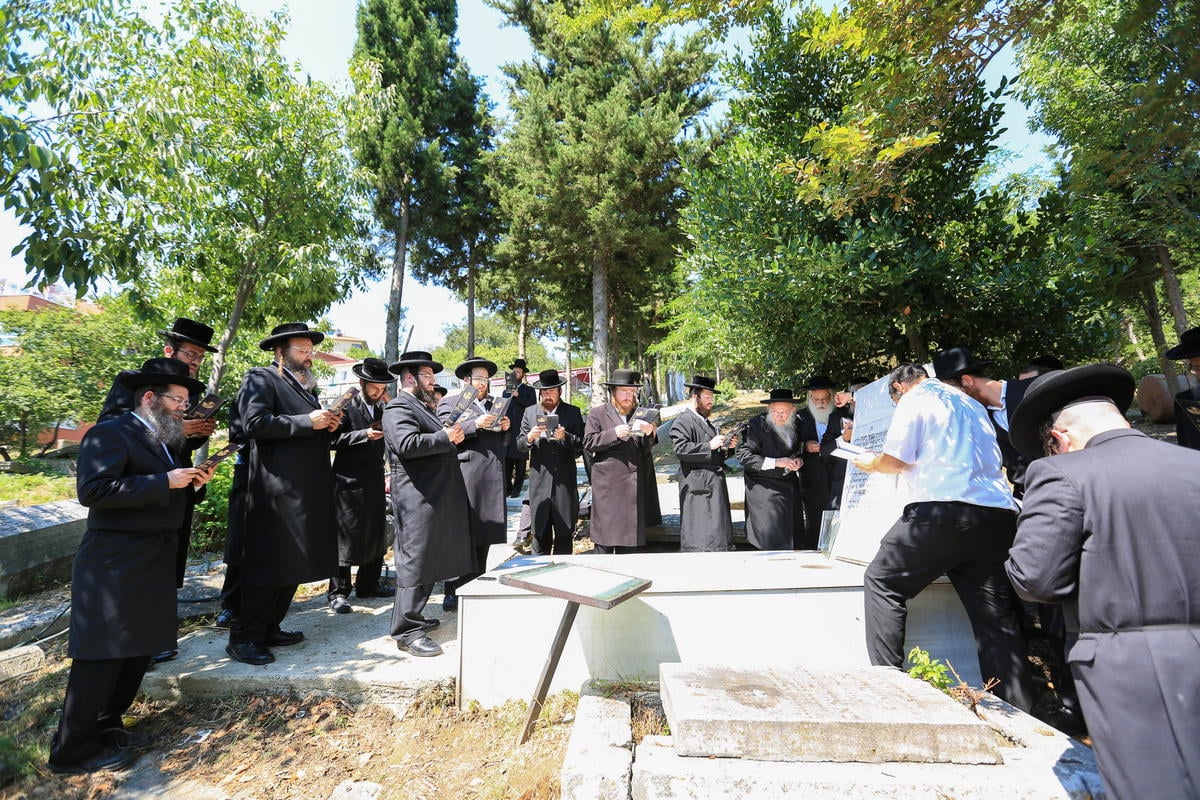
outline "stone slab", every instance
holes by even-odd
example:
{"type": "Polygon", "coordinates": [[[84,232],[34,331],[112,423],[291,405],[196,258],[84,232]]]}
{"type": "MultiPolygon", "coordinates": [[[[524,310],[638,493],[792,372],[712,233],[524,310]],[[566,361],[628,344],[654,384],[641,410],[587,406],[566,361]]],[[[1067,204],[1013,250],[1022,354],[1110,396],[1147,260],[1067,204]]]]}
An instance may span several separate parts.
{"type": "Polygon", "coordinates": [[[560,774],[560,797],[564,800],[628,800],[633,757],[630,704],[624,700],[600,696],[591,687],[585,687],[579,699],[574,722],[560,774]]]}
{"type": "Polygon", "coordinates": [[[772,761],[828,762],[998,764],[1002,758],[994,731],[967,708],[930,685],[889,667],[865,667],[850,671],[817,670],[798,665],[752,668],[674,663],[661,665],[660,689],[677,756],[735,758],[772,761]]]}
{"type": "Polygon", "coordinates": [[[39,647],[35,646],[22,646],[0,652],[0,684],[8,680],[25,676],[42,668],[46,662],[45,652],[39,647]]]}
{"type": "Polygon", "coordinates": [[[1105,800],[1107,795],[1090,748],[1049,727],[1000,700],[990,696],[981,703],[984,717],[1003,738],[1004,763],[997,765],[828,763],[755,761],[736,759],[706,759],[678,756],[669,737],[646,737],[636,748],[631,789],[632,800],[774,800],[793,797],[808,800],[940,800],[1105,800]]]}
{"type": "Polygon", "coordinates": [[[75,501],[59,501],[41,505],[0,509],[0,597],[9,597],[38,590],[48,581],[69,579],[73,559],[86,530],[87,510],[75,501]]]}

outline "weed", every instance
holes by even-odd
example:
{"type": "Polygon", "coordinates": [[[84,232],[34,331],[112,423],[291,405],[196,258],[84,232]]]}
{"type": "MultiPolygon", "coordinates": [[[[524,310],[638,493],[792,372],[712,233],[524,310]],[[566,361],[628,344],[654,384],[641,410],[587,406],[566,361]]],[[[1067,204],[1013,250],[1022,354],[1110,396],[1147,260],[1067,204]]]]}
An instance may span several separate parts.
{"type": "Polygon", "coordinates": [[[943,692],[948,693],[954,684],[947,666],[937,659],[932,659],[927,651],[914,647],[909,653],[907,659],[910,665],[908,672],[909,676],[918,680],[923,680],[943,692]]]}

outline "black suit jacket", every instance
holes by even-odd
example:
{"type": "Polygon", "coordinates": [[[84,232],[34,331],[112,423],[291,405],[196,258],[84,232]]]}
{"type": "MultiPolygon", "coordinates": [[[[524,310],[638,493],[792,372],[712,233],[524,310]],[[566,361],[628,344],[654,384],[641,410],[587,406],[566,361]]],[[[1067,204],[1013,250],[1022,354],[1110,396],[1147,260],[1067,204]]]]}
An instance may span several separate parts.
{"type": "Polygon", "coordinates": [[[1024,493],[1024,477],[1031,459],[1017,450],[1010,440],[1008,431],[997,423],[995,415],[1003,413],[1009,426],[1015,410],[1020,403],[1033,379],[1032,379],[1006,381],[1005,396],[1005,406],[1003,411],[988,410],[989,418],[992,422],[1001,452],[1002,460],[1008,479],[1013,485],[1013,495],[1020,500],[1024,493]]]}

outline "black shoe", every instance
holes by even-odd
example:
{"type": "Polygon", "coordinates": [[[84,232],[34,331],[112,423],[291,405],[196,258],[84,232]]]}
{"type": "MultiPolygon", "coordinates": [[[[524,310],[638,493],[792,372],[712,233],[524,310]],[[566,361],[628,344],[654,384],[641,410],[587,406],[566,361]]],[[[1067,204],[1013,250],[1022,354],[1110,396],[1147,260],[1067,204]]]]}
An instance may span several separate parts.
{"type": "Polygon", "coordinates": [[[136,750],[106,746],[93,756],[71,764],[58,764],[51,760],[48,764],[50,771],[59,774],[81,774],[102,771],[121,771],[132,765],[140,755],[136,750]]]}
{"type": "Polygon", "coordinates": [[[256,666],[266,665],[275,661],[275,657],[262,643],[256,642],[228,643],[225,650],[230,657],[239,662],[256,666]]]}
{"type": "Polygon", "coordinates": [[[237,614],[231,609],[222,609],[216,616],[213,621],[214,627],[225,628],[232,627],[237,620],[237,614]]]}
{"type": "Polygon", "coordinates": [[[177,656],[179,651],[176,649],[171,649],[156,654],[151,657],[151,664],[157,664],[172,660],[177,656]]]}
{"type": "Polygon", "coordinates": [[[443,598],[442,607],[445,612],[455,612],[458,608],[458,599],[457,595],[448,595],[443,598]]]}
{"type": "Polygon", "coordinates": [[[377,587],[369,590],[357,589],[355,591],[356,596],[360,598],[390,598],[395,596],[395,589],[390,587],[377,587]]]}
{"type": "Polygon", "coordinates": [[[352,613],[353,609],[345,597],[338,595],[332,598],[329,602],[329,606],[335,613],[342,614],[347,614],[352,613]]]}
{"type": "Polygon", "coordinates": [[[280,630],[267,635],[266,645],[270,647],[294,645],[304,641],[305,637],[304,633],[299,631],[290,631],[280,630]]]}
{"type": "Polygon", "coordinates": [[[128,749],[141,750],[150,748],[154,742],[154,737],[146,733],[135,733],[123,728],[112,728],[99,731],[99,738],[104,744],[121,749],[128,749]]]}
{"type": "Polygon", "coordinates": [[[437,628],[441,623],[440,619],[434,618],[421,618],[420,623],[421,630],[426,631],[437,628]]]}
{"type": "Polygon", "coordinates": [[[442,655],[443,651],[441,647],[427,636],[422,635],[408,643],[397,641],[397,648],[417,657],[430,657],[442,655]]]}

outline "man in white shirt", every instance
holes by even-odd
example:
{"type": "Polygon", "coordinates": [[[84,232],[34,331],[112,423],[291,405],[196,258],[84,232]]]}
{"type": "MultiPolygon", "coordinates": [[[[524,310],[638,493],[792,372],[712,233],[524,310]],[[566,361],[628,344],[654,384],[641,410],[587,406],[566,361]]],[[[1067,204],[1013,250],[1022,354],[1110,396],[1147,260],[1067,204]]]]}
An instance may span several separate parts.
{"type": "Polygon", "coordinates": [[[983,407],[959,390],[936,380],[926,380],[922,366],[906,363],[892,372],[888,382],[897,406],[882,452],[864,454],[853,462],[864,471],[901,475],[907,484],[911,501],[883,540],[865,575],[865,617],[868,652],[873,665],[903,666],[907,602],[944,573],[949,577],[966,609],[976,639],[982,678],[999,680],[994,693],[1023,710],[1032,708],[1032,693],[1025,645],[1016,615],[1012,589],[1002,567],[1015,534],[1017,506],[1001,471],[1001,458],[992,425],[983,407]]]}

